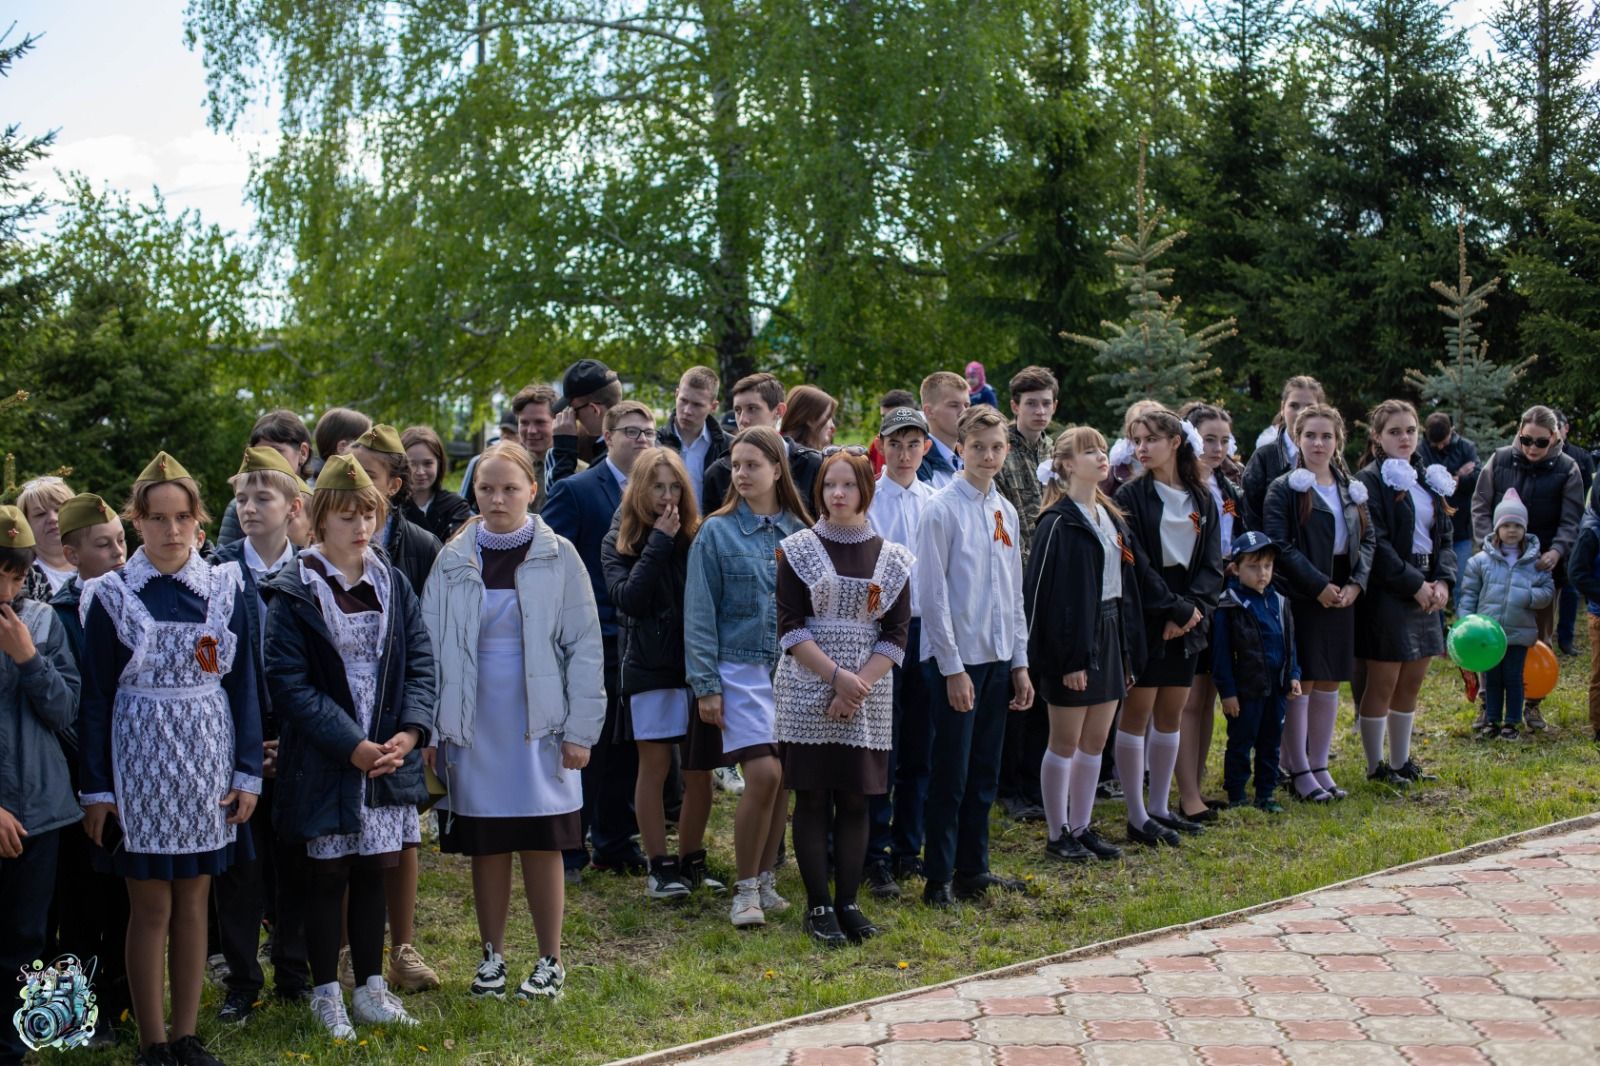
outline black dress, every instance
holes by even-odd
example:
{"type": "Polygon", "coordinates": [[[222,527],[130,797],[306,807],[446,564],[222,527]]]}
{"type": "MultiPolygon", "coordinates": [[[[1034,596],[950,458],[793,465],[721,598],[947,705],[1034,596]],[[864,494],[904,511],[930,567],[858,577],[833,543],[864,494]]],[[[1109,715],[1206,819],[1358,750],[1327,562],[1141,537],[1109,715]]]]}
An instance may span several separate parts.
{"type": "Polygon", "coordinates": [[[1353,677],[1357,606],[1326,608],[1317,599],[1327,585],[1356,584],[1366,594],[1375,546],[1375,531],[1365,505],[1354,503],[1346,479],[1334,472],[1348,537],[1345,550],[1335,555],[1336,520],[1326,501],[1315,488],[1295,489],[1291,483],[1294,473],[1282,475],[1268,487],[1263,506],[1264,530],[1278,548],[1274,583],[1288,599],[1295,624],[1297,654],[1302,678],[1311,681],[1345,681],[1353,677]]]}
{"type": "Polygon", "coordinates": [[[1152,476],[1145,473],[1119,488],[1115,500],[1126,515],[1136,562],[1145,625],[1146,665],[1135,681],[1138,687],[1186,687],[1193,683],[1199,654],[1208,644],[1208,623],[1224,585],[1217,510],[1209,490],[1189,491],[1198,529],[1188,565],[1159,566],[1163,557],[1160,533],[1163,504],[1152,476]],[[1182,636],[1168,640],[1162,637],[1167,622],[1184,625],[1197,609],[1202,621],[1182,636]]]}
{"type": "Polygon", "coordinates": [[[1452,542],[1453,529],[1447,499],[1427,485],[1420,462],[1414,459],[1411,464],[1420,486],[1433,501],[1433,517],[1429,533],[1431,552],[1423,554],[1413,552],[1413,532],[1417,514],[1409,490],[1399,490],[1383,481],[1381,460],[1365,466],[1356,476],[1369,489],[1368,511],[1374,525],[1375,548],[1368,590],[1357,602],[1356,657],[1383,662],[1411,662],[1443,653],[1443,633],[1437,613],[1424,612],[1413,597],[1425,581],[1441,581],[1454,586],[1456,571],[1452,542]]]}

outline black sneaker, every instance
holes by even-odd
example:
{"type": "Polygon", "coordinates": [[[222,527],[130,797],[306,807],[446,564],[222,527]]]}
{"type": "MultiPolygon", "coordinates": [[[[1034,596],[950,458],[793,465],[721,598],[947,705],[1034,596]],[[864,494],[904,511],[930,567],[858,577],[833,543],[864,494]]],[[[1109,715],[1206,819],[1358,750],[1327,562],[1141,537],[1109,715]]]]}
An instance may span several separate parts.
{"type": "Polygon", "coordinates": [[[1254,806],[1258,809],[1270,815],[1276,815],[1284,813],[1284,807],[1271,797],[1258,799],[1254,802],[1254,806]]]}
{"type": "Polygon", "coordinates": [[[683,900],[691,894],[691,889],[681,875],[679,860],[675,857],[658,856],[649,861],[649,874],[646,880],[645,893],[647,898],[659,900],[683,900]]]}
{"type": "Polygon", "coordinates": [[[851,943],[859,943],[877,936],[880,931],[861,911],[858,904],[852,902],[840,906],[836,913],[837,923],[851,943]]]}
{"type": "Polygon", "coordinates": [[[1180,845],[1180,839],[1177,832],[1158,823],[1154,819],[1150,819],[1141,827],[1134,826],[1131,822],[1127,823],[1127,834],[1130,842],[1148,846],[1163,846],[1176,847],[1180,845]]]}
{"type": "Polygon", "coordinates": [[[812,940],[823,946],[832,948],[841,947],[848,943],[848,939],[841,928],[833,906],[820,905],[810,909],[803,918],[803,929],[812,940]]]}
{"type": "Polygon", "coordinates": [[[904,880],[910,878],[920,878],[924,877],[922,860],[915,856],[896,856],[893,862],[893,872],[897,880],[904,880]]]}
{"type": "Polygon", "coordinates": [[[1473,728],[1477,739],[1486,741],[1495,738],[1498,734],[1499,724],[1490,722],[1485,718],[1474,724],[1473,728]]]}
{"type": "Polygon", "coordinates": [[[1096,858],[1102,861],[1111,861],[1122,857],[1122,850],[1104,839],[1097,833],[1092,825],[1085,828],[1075,835],[1077,841],[1096,858]]]}
{"type": "Polygon", "coordinates": [[[210,1054],[195,1035],[187,1035],[171,1042],[168,1047],[172,1060],[180,1066],[225,1066],[222,1060],[210,1054]]]}
{"type": "Polygon", "coordinates": [[[179,1062],[174,1056],[168,1043],[158,1043],[138,1051],[134,1060],[134,1066],[175,1066],[179,1062]]]}
{"type": "Polygon", "coordinates": [[[899,898],[902,889],[892,874],[888,860],[870,862],[865,869],[865,877],[871,893],[875,898],[884,899],[899,898]]]}
{"type": "Polygon", "coordinates": [[[619,875],[643,875],[649,872],[649,861],[636,845],[627,850],[612,856],[594,855],[591,863],[596,870],[605,871],[619,875]]]}
{"type": "Polygon", "coordinates": [[[679,875],[692,890],[703,886],[714,895],[721,895],[727,891],[726,884],[722,881],[709,875],[707,867],[707,852],[703,849],[682,856],[679,861],[679,875]]]}
{"type": "Polygon", "coordinates": [[[1125,798],[1121,783],[1113,778],[1098,783],[1096,787],[1096,801],[1105,800],[1120,800],[1125,798]]]}
{"type": "Polygon", "coordinates": [[[1044,850],[1048,857],[1071,863],[1084,863],[1092,861],[1094,857],[1077,838],[1072,835],[1067,827],[1063,826],[1060,834],[1056,840],[1047,842],[1044,850]]]}
{"type": "Polygon", "coordinates": [[[925,884],[922,896],[923,903],[932,907],[943,909],[953,906],[955,901],[950,882],[936,882],[930,881],[925,884]]]}
{"type": "Polygon", "coordinates": [[[988,871],[971,877],[956,876],[952,884],[953,894],[957,900],[967,901],[976,900],[984,897],[989,889],[1012,892],[1022,892],[1026,890],[1026,883],[1022,880],[1003,877],[988,871]]]}
{"type": "Polygon", "coordinates": [[[1400,777],[1410,782],[1416,783],[1437,781],[1439,776],[1425,772],[1413,759],[1408,758],[1407,762],[1401,767],[1393,771],[1400,777]]]}
{"type": "Polygon", "coordinates": [[[220,1023],[228,1025],[241,1025],[248,1021],[255,1009],[254,996],[241,992],[229,991],[225,997],[217,1016],[220,1023]]]}
{"type": "Polygon", "coordinates": [[[1368,780],[1403,789],[1410,785],[1411,781],[1397,772],[1384,761],[1380,762],[1367,776],[1368,780]]]}
{"type": "Polygon", "coordinates": [[[1498,736],[1501,740],[1514,741],[1518,741],[1522,738],[1517,726],[1513,724],[1505,724],[1499,731],[1498,736]]]}

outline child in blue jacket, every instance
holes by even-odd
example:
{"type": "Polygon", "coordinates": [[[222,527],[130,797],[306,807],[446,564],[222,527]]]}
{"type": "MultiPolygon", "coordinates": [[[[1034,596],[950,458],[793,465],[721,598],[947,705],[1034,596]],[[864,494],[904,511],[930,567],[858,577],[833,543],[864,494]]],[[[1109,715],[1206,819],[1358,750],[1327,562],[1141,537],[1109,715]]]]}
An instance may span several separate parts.
{"type": "Polygon", "coordinates": [[[1224,779],[1231,805],[1245,804],[1245,787],[1251,776],[1251,755],[1254,750],[1255,806],[1269,813],[1281,813],[1283,809],[1272,796],[1279,774],[1279,750],[1288,697],[1300,695],[1300,681],[1293,634],[1293,617],[1283,596],[1271,587],[1276,551],[1274,543],[1263,533],[1252,531],[1235,540],[1230,560],[1238,568],[1220,599],[1211,627],[1213,679],[1228,719],[1224,779]]]}

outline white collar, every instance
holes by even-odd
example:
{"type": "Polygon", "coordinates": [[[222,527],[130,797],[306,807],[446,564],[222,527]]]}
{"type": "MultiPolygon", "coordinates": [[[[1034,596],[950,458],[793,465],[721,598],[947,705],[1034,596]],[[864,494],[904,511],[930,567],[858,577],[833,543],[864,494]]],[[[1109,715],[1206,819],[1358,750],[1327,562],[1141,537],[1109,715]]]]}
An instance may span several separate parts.
{"type": "Polygon", "coordinates": [[[628,475],[621,471],[612,460],[608,453],[604,461],[616,480],[620,488],[625,488],[628,480],[628,475]]]}
{"type": "Polygon", "coordinates": [[[948,485],[971,500],[989,502],[999,494],[995,482],[991,481],[990,490],[986,493],[982,493],[969,481],[965,477],[955,476],[948,485]]]}
{"type": "Polygon", "coordinates": [[[286,539],[284,550],[276,560],[269,565],[257,552],[248,538],[243,539],[243,551],[244,561],[250,570],[259,573],[274,573],[296,557],[293,543],[286,539]]]}
{"type": "Polygon", "coordinates": [[[322,562],[326,571],[325,577],[330,581],[336,581],[345,591],[349,591],[364,581],[373,585],[375,589],[380,587],[380,570],[381,564],[374,550],[370,546],[363,552],[363,570],[361,576],[354,581],[347,579],[342,571],[322,553],[314,547],[308,547],[300,552],[299,559],[302,570],[302,579],[308,583],[313,580],[305,565],[308,558],[316,558],[322,562]]]}
{"type": "Polygon", "coordinates": [[[914,477],[909,487],[903,487],[891,477],[885,473],[879,478],[876,493],[890,497],[911,496],[925,496],[929,491],[925,483],[914,477]]]}
{"type": "Polygon", "coordinates": [[[123,569],[123,580],[133,592],[138,593],[152,579],[159,576],[171,577],[202,598],[208,598],[211,590],[210,567],[192,547],[188,559],[182,568],[171,575],[162,575],[149,560],[142,544],[128,560],[123,569]]]}

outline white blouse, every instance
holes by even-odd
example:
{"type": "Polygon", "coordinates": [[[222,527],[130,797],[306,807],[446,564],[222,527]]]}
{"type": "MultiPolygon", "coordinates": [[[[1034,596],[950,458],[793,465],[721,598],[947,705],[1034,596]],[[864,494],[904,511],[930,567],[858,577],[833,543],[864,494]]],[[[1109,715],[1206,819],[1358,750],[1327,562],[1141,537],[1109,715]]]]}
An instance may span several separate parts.
{"type": "Polygon", "coordinates": [[[1420,482],[1409,489],[1415,512],[1415,520],[1411,550],[1413,554],[1422,555],[1430,554],[1433,550],[1432,526],[1434,521],[1435,505],[1432,495],[1420,482]]]}
{"type": "Polygon", "coordinates": [[[1197,535],[1192,515],[1197,509],[1197,504],[1187,490],[1168,486],[1158,480],[1151,479],[1162,504],[1162,513],[1159,530],[1163,567],[1188,566],[1192,558],[1197,535]]]}
{"type": "Polygon", "coordinates": [[[1103,505],[1096,503],[1090,508],[1077,501],[1073,501],[1084,516],[1100,541],[1104,553],[1101,580],[1101,601],[1118,600],[1122,594],[1122,557],[1115,523],[1103,505]]]}
{"type": "Polygon", "coordinates": [[[1343,503],[1337,483],[1325,486],[1317,482],[1314,486],[1317,493],[1332,513],[1335,527],[1334,555],[1346,554],[1348,548],[1349,538],[1343,503]]]}
{"type": "Polygon", "coordinates": [[[1222,558],[1227,559],[1231,554],[1231,547],[1234,534],[1235,517],[1225,511],[1225,500],[1220,488],[1217,475],[1213,472],[1208,485],[1219,516],[1219,532],[1222,558]]]}

